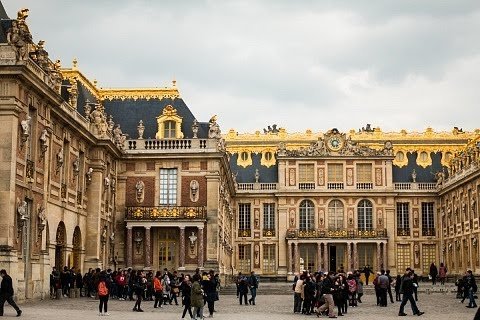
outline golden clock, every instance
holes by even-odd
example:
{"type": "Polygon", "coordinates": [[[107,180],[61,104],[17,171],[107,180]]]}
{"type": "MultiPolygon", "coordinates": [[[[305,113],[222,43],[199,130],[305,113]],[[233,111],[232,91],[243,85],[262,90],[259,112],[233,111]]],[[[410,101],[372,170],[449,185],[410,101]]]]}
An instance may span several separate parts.
{"type": "Polygon", "coordinates": [[[327,139],[327,147],[332,151],[336,151],[334,152],[341,150],[344,146],[345,142],[344,141],[341,137],[337,136],[333,136],[327,139]]]}

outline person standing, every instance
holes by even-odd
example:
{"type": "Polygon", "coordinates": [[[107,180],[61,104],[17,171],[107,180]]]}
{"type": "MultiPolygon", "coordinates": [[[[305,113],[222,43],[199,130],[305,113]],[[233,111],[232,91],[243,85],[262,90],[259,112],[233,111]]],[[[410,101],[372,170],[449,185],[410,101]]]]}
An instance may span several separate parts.
{"type": "Polygon", "coordinates": [[[254,271],[251,271],[251,274],[248,280],[248,284],[250,288],[251,298],[248,300],[249,304],[255,305],[256,292],[258,287],[258,279],[254,271]]]}
{"type": "Polygon", "coordinates": [[[206,300],[209,312],[208,318],[209,317],[210,318],[214,316],[214,307],[215,301],[219,299],[218,298],[216,288],[216,283],[214,277],[214,273],[212,269],[207,276],[205,280],[202,281],[202,286],[206,296],[206,300]]]}
{"type": "Polygon", "coordinates": [[[136,301],[134,306],[133,311],[140,312],[145,312],[141,308],[142,297],[144,293],[145,289],[146,280],[143,275],[142,271],[138,270],[137,273],[134,283],[134,290],[136,297],[136,301]]]}
{"type": "Polygon", "coordinates": [[[203,318],[203,308],[204,304],[203,291],[200,283],[201,277],[198,273],[193,276],[193,281],[191,293],[191,306],[194,308],[193,313],[194,315],[194,319],[202,320],[203,318]]]}
{"type": "Polygon", "coordinates": [[[0,286],[0,316],[4,316],[4,306],[5,302],[7,302],[15,309],[17,313],[17,317],[21,316],[22,312],[13,299],[14,292],[12,279],[7,273],[5,269],[1,269],[3,270],[0,270],[0,275],[2,279],[0,286]]]}
{"type": "Polygon", "coordinates": [[[366,265],[363,270],[362,273],[366,274],[365,275],[365,285],[367,285],[368,287],[369,282],[369,278],[371,273],[373,273],[373,272],[369,265],[366,265]]]}
{"type": "Polygon", "coordinates": [[[301,313],[302,309],[302,300],[303,302],[302,295],[303,291],[304,281],[305,276],[302,274],[298,280],[296,282],[294,286],[294,313],[301,313]]]}
{"type": "Polygon", "coordinates": [[[161,308],[163,303],[163,289],[161,281],[161,272],[157,271],[155,276],[153,280],[153,287],[155,300],[154,301],[154,308],[161,308]]]}
{"type": "Polygon", "coordinates": [[[388,295],[390,299],[391,303],[394,303],[392,292],[392,287],[394,280],[392,276],[390,274],[390,270],[387,269],[386,272],[386,276],[387,276],[389,280],[389,284],[387,289],[388,295]]]}
{"type": "Polygon", "coordinates": [[[107,282],[107,278],[104,271],[100,272],[98,287],[97,286],[97,291],[99,298],[99,316],[109,316],[108,309],[108,302],[110,290],[110,284],[108,280],[107,282]]]}
{"type": "Polygon", "coordinates": [[[333,310],[334,306],[333,294],[335,290],[334,287],[334,283],[333,278],[334,272],[330,271],[323,281],[322,286],[322,292],[325,299],[325,304],[324,304],[320,307],[317,310],[317,315],[321,314],[322,313],[328,308],[328,314],[329,318],[338,318],[334,314],[333,310]]]}
{"type": "Polygon", "coordinates": [[[248,305],[247,301],[248,287],[248,283],[245,277],[242,277],[240,280],[238,287],[239,295],[239,304],[242,305],[242,300],[244,301],[245,305],[248,305]]]}
{"type": "Polygon", "coordinates": [[[439,273],[439,278],[441,285],[445,285],[445,283],[447,272],[448,271],[446,266],[445,266],[443,262],[441,264],[440,262],[439,273]]]}
{"type": "Polygon", "coordinates": [[[404,308],[408,300],[410,302],[412,310],[414,315],[420,316],[425,313],[420,311],[419,310],[413,297],[414,287],[414,280],[413,282],[414,275],[413,270],[407,270],[402,278],[401,288],[401,292],[403,296],[398,315],[400,316],[404,316],[408,315],[404,312],[404,308]]]}
{"type": "Polygon", "coordinates": [[[387,307],[387,298],[388,288],[390,285],[390,281],[388,277],[385,273],[385,270],[381,269],[381,274],[382,275],[378,276],[377,282],[379,295],[380,301],[379,305],[382,307],[387,307]]]}
{"type": "Polygon", "coordinates": [[[432,264],[430,266],[430,270],[429,275],[431,279],[432,283],[432,285],[434,285],[436,284],[436,280],[438,275],[438,270],[434,262],[432,262],[432,264]]]}
{"type": "Polygon", "coordinates": [[[476,283],[475,278],[472,273],[472,270],[467,270],[467,272],[464,283],[464,297],[468,296],[469,300],[469,304],[465,307],[470,308],[476,308],[477,306],[476,301],[475,303],[474,293],[477,292],[477,287],[476,283]]]}
{"type": "Polygon", "coordinates": [[[191,293],[192,289],[191,286],[192,286],[189,275],[185,275],[182,282],[180,286],[180,291],[182,294],[182,303],[184,307],[184,309],[182,315],[182,319],[184,319],[184,316],[185,317],[187,310],[192,320],[194,317],[191,308],[191,293]]]}

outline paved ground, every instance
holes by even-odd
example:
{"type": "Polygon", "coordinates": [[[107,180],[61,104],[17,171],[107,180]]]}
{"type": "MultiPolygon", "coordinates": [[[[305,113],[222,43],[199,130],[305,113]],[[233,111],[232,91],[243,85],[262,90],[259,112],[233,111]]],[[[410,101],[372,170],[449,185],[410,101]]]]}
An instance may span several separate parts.
{"type": "MultiPolygon", "coordinates": [[[[221,296],[216,308],[218,311],[215,315],[214,319],[223,319],[234,320],[239,319],[283,320],[298,319],[302,320],[309,319],[318,319],[314,316],[296,315],[292,314],[293,297],[286,295],[259,295],[257,299],[257,306],[239,306],[235,296],[221,296]]],[[[27,302],[20,305],[23,311],[22,319],[48,320],[57,319],[85,320],[98,318],[98,301],[87,298],[75,299],[51,300],[32,302],[27,302]]],[[[426,313],[420,318],[440,320],[444,319],[453,320],[473,319],[476,309],[468,309],[456,299],[453,294],[420,294],[419,308],[426,313]]],[[[144,313],[132,313],[133,301],[109,301],[109,311],[111,315],[108,319],[157,319],[168,320],[181,318],[181,306],[169,305],[161,309],[153,309],[153,302],[143,302],[144,313]]],[[[357,308],[350,309],[347,315],[341,318],[345,320],[349,319],[362,320],[380,319],[384,320],[391,319],[405,319],[412,318],[411,308],[407,305],[406,311],[409,316],[401,318],[397,317],[399,302],[384,308],[374,307],[374,297],[369,295],[363,298],[364,302],[357,308]]],[[[5,318],[15,316],[15,312],[10,306],[5,305],[5,318]]]]}

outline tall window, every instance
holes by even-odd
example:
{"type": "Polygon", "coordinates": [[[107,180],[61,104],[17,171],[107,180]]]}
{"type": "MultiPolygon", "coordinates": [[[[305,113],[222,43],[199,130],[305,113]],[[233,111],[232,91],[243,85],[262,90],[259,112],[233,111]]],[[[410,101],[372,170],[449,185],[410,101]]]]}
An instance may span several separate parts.
{"type": "Polygon", "coordinates": [[[242,230],[250,230],[251,226],[251,204],[249,203],[240,203],[239,206],[239,229],[242,230]]]}
{"type": "Polygon", "coordinates": [[[164,122],[164,138],[176,138],[176,124],[175,122],[171,120],[168,120],[164,122]]]}
{"type": "Polygon", "coordinates": [[[276,248],[275,244],[264,244],[263,247],[263,274],[274,274],[276,271],[276,248]]]}
{"type": "Polygon", "coordinates": [[[314,169],[314,164],[299,164],[299,181],[300,183],[304,183],[315,182],[314,169]]]}
{"type": "Polygon", "coordinates": [[[357,182],[360,183],[371,183],[372,181],[372,164],[357,164],[356,168],[357,170],[357,182]]]}
{"type": "Polygon", "coordinates": [[[328,164],[328,182],[333,183],[337,182],[339,183],[343,182],[343,164],[328,164]]]}
{"type": "Polygon", "coordinates": [[[160,205],[165,205],[169,206],[177,204],[177,169],[160,169],[160,205]]]}
{"type": "Polygon", "coordinates": [[[431,263],[437,261],[436,258],[436,245],[432,244],[423,244],[422,247],[422,270],[424,274],[429,274],[430,268],[431,263]]]}
{"type": "Polygon", "coordinates": [[[400,235],[410,235],[409,216],[409,203],[398,202],[397,205],[397,234],[400,235]]]}
{"type": "Polygon", "coordinates": [[[300,215],[299,213],[300,219],[300,230],[312,230],[315,228],[314,221],[314,205],[312,201],[308,200],[303,200],[300,204],[300,215]]]}
{"type": "Polygon", "coordinates": [[[435,236],[434,212],[434,206],[433,202],[422,202],[422,234],[425,236],[435,236]]]}
{"type": "Polygon", "coordinates": [[[358,223],[358,229],[361,230],[372,230],[373,228],[373,220],[372,216],[373,208],[372,203],[368,200],[361,200],[358,205],[357,209],[358,223]]]}
{"type": "Polygon", "coordinates": [[[344,226],[344,208],[343,203],[339,200],[333,200],[329,203],[328,208],[328,218],[329,224],[328,222],[329,229],[342,229],[344,226]]]}
{"type": "Polygon", "coordinates": [[[263,208],[263,217],[264,229],[269,230],[274,230],[275,228],[275,204],[273,203],[264,203],[263,208]]]}
{"type": "Polygon", "coordinates": [[[245,244],[247,245],[239,245],[238,248],[238,257],[239,261],[238,268],[242,273],[249,273],[251,270],[251,248],[250,244],[245,244]]]}

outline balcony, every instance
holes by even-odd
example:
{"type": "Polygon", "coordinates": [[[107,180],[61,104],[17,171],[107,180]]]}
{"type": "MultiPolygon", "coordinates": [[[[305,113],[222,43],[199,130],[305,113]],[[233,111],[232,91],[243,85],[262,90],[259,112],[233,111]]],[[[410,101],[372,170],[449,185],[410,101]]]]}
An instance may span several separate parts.
{"type": "Polygon", "coordinates": [[[271,191],[277,191],[278,187],[278,183],[239,183],[237,187],[237,191],[240,193],[251,193],[247,191],[253,191],[257,193],[261,193],[271,191]]]}
{"type": "Polygon", "coordinates": [[[170,206],[168,207],[127,207],[125,220],[155,221],[168,220],[178,220],[182,219],[189,220],[206,220],[206,207],[190,207],[170,206]]]}
{"type": "Polygon", "coordinates": [[[327,189],[336,190],[340,190],[344,189],[344,183],[327,183],[327,189]]]}
{"type": "Polygon", "coordinates": [[[129,140],[126,140],[124,144],[125,153],[137,153],[140,151],[143,153],[180,153],[203,152],[214,152],[218,151],[218,142],[214,139],[133,139],[129,140]]]}
{"type": "Polygon", "coordinates": [[[238,229],[238,237],[251,237],[251,229],[238,229]]]}
{"type": "Polygon", "coordinates": [[[436,183],[394,183],[394,190],[397,191],[419,191],[436,192],[437,190],[436,183]]]}
{"type": "Polygon", "coordinates": [[[436,236],[436,232],[435,228],[423,228],[422,231],[422,236],[436,236]]]}
{"type": "Polygon", "coordinates": [[[373,229],[369,230],[351,229],[316,229],[306,230],[288,229],[286,239],[314,239],[321,238],[325,239],[329,238],[350,239],[366,239],[387,238],[387,229],[373,229]]]}
{"type": "Polygon", "coordinates": [[[302,190],[314,190],[315,188],[315,183],[299,183],[299,189],[302,190]]]}
{"type": "Polygon", "coordinates": [[[356,189],[363,190],[368,190],[373,189],[373,183],[356,183],[356,189]]]}
{"type": "Polygon", "coordinates": [[[263,236],[266,237],[273,237],[277,234],[276,233],[275,229],[263,229],[263,236]]]}
{"type": "Polygon", "coordinates": [[[410,236],[410,228],[397,228],[397,236],[410,236]]]}

